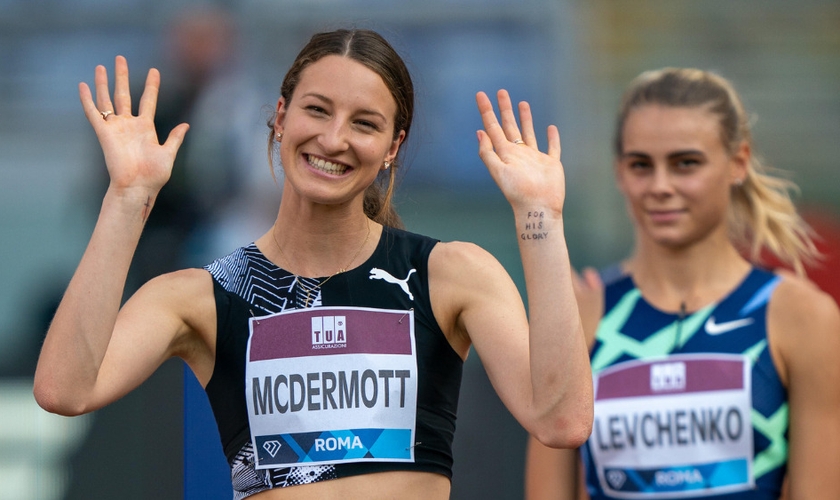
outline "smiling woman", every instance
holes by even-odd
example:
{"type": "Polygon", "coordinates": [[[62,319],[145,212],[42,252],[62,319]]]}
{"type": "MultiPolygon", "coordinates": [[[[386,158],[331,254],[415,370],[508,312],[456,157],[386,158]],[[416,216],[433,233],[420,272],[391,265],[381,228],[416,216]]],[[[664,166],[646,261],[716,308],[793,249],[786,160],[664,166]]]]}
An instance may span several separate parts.
{"type": "Polygon", "coordinates": [[[812,241],[789,196],[790,183],[768,175],[753,153],[748,118],[731,84],[716,74],[690,69],[667,69],[642,73],[627,89],[618,117],[615,148],[615,177],[634,224],[635,247],[630,257],[601,275],[588,268],[576,288],[589,344],[596,389],[594,431],[578,457],[571,451],[550,450],[532,439],[528,448],[527,500],[571,498],[615,499],[620,498],[656,499],[697,498],[733,499],[840,498],[840,364],[840,313],[832,299],[800,276],[761,269],[759,256],[764,249],[797,270],[816,257],[812,241]]]}
{"type": "Polygon", "coordinates": [[[491,254],[467,242],[442,242],[403,230],[390,202],[401,147],[409,134],[413,112],[413,86],[403,61],[380,35],[367,30],[341,30],[314,35],[300,53],[283,81],[269,138],[270,157],[284,168],[283,194],[275,223],[263,236],[200,269],[186,269],[150,280],[120,308],[127,271],[145,222],[171,172],[173,160],[189,126],[178,125],[161,146],[153,122],[160,82],[158,71],[150,69],[137,116],[132,116],[127,61],[117,56],[113,102],[104,66],[95,70],[96,100],[86,84],[80,84],[81,103],[103,150],[111,179],[94,233],[50,326],[36,371],[35,394],[40,406],[59,414],[75,415],[97,410],[133,390],[169,357],[183,358],[207,392],[230,469],[234,498],[409,499],[443,500],[449,497],[455,424],[463,362],[473,346],[503,402],[524,428],[549,447],[576,447],[587,438],[593,421],[591,376],[563,230],[564,179],[558,130],[548,127],[548,152],[539,152],[529,104],[518,103],[519,120],[506,90],[497,92],[498,116],[488,96],[480,91],[475,97],[484,128],[477,132],[479,155],[513,208],[530,305],[529,315],[511,278],[491,254]]]}

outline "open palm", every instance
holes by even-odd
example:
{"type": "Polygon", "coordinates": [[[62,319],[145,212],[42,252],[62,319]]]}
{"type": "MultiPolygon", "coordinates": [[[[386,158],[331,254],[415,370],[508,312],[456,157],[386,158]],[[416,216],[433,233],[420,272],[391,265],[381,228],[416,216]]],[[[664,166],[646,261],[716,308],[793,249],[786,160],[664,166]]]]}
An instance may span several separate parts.
{"type": "Polygon", "coordinates": [[[497,94],[500,122],[487,95],[481,91],[475,97],[485,130],[479,132],[479,155],[509,202],[514,208],[536,206],[548,208],[558,214],[562,213],[565,194],[565,181],[563,168],[560,159],[560,137],[556,126],[549,126],[547,132],[548,148],[546,154],[539,150],[534,130],[530,107],[527,102],[521,102],[518,108],[520,119],[518,125],[508,91],[500,90],[497,94]]]}
{"type": "Polygon", "coordinates": [[[96,103],[87,84],[80,82],[79,89],[80,99],[85,113],[97,136],[104,154],[112,188],[129,191],[138,190],[156,193],[169,179],[176,154],[189,127],[183,123],[174,128],[164,144],[160,144],[155,128],[154,121],[160,83],[160,73],[154,68],[149,70],[139,105],[137,117],[133,115],[129,84],[128,66],[125,57],[117,56],[115,62],[115,80],[113,102],[109,93],[107,69],[100,64],[95,70],[96,103]]]}

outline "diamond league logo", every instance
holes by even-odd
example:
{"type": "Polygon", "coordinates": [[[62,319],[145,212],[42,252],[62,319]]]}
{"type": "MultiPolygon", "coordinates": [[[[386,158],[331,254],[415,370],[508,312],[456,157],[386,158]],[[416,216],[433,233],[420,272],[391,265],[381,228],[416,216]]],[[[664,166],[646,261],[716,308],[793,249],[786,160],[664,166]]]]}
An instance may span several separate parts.
{"type": "Polygon", "coordinates": [[[606,477],[608,482],[613,489],[618,490],[622,487],[626,480],[626,476],[624,472],[616,469],[606,471],[606,477]]]}
{"type": "Polygon", "coordinates": [[[276,440],[272,440],[264,442],[263,447],[269,454],[273,459],[279,450],[283,446],[280,442],[276,440]]]}

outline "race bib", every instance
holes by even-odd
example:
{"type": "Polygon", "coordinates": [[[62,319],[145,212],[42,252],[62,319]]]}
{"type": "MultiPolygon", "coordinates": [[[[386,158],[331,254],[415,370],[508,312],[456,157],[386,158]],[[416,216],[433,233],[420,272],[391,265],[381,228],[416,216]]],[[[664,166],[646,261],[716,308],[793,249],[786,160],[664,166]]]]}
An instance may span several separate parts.
{"type": "Polygon", "coordinates": [[[630,361],[612,366],[595,375],[595,416],[589,446],[603,492],[618,498],[700,497],[750,489],[755,485],[752,472],[753,436],[751,421],[751,364],[745,356],[720,354],[690,354],[643,361],[630,361]]]}
{"type": "Polygon", "coordinates": [[[413,312],[362,308],[319,307],[313,309],[297,310],[251,319],[246,365],[246,394],[251,436],[259,469],[346,462],[383,461],[412,461],[417,408],[417,370],[413,312]]]}

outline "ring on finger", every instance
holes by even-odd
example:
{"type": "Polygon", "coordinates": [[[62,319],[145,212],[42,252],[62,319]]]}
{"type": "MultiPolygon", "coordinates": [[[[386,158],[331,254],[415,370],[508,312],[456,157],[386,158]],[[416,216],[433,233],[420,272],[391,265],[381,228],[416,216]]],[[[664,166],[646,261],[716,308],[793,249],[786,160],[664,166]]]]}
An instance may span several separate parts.
{"type": "Polygon", "coordinates": [[[521,139],[517,139],[513,141],[511,141],[515,144],[524,145],[525,143],[525,141],[521,139]]]}
{"type": "Polygon", "coordinates": [[[105,110],[107,111],[100,111],[101,117],[102,115],[103,120],[107,119],[108,116],[112,114],[113,114],[113,112],[109,110],[105,110]]]}

